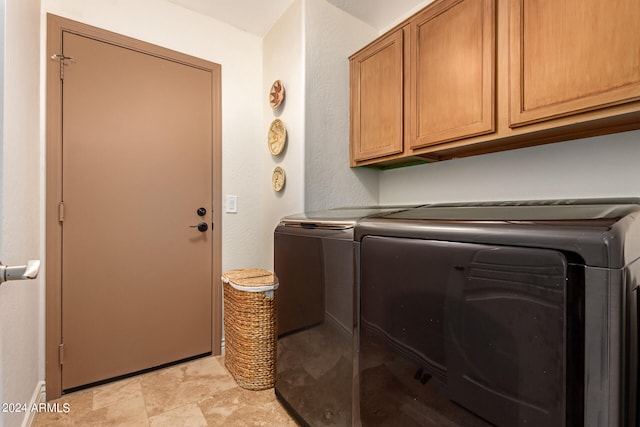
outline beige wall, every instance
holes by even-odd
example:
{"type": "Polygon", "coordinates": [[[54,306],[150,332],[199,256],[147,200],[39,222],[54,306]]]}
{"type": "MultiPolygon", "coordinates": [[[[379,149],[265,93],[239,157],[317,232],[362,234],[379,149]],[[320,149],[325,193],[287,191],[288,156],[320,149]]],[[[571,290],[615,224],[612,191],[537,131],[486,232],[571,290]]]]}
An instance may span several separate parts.
{"type": "Polygon", "coordinates": [[[380,199],[382,203],[422,203],[569,198],[640,197],[640,170],[636,165],[640,155],[640,131],[627,132],[479,156],[386,171],[382,172],[380,182],[380,199]]]}
{"type": "MultiPolygon", "coordinates": [[[[39,0],[6,0],[4,22],[5,28],[3,68],[3,129],[0,145],[2,151],[0,169],[2,176],[0,194],[1,223],[0,240],[0,260],[7,265],[24,265],[27,259],[41,258],[42,212],[41,188],[42,174],[40,151],[39,106],[39,32],[33,30],[39,28],[39,0]]],[[[0,288],[0,402],[12,402],[29,403],[38,394],[43,376],[42,346],[43,316],[42,304],[43,284],[41,278],[31,281],[4,283],[0,288]]],[[[25,414],[15,412],[9,413],[3,411],[0,415],[0,427],[18,426],[23,422],[25,414]]]]}
{"type": "Polygon", "coordinates": [[[378,171],[365,168],[349,169],[349,66],[348,57],[377,36],[375,29],[351,16],[324,0],[306,0],[305,21],[305,82],[305,151],[304,166],[306,175],[304,192],[306,210],[320,210],[335,207],[373,205],[378,204],[378,171]]]}
{"type": "Polygon", "coordinates": [[[304,69],[304,45],[303,1],[295,0],[265,36],[263,40],[263,87],[260,99],[263,115],[262,130],[259,149],[262,160],[260,179],[258,185],[262,193],[264,209],[260,220],[265,238],[262,249],[267,258],[266,268],[273,268],[273,230],[282,216],[304,210],[304,184],[305,178],[304,163],[305,141],[304,134],[305,92],[304,69]],[[281,119],[287,130],[287,139],[285,149],[277,156],[272,155],[267,146],[267,137],[270,124],[276,118],[281,119]],[[274,80],[281,80],[285,88],[285,99],[280,107],[274,110],[270,107],[268,93],[274,80]],[[283,190],[276,192],[272,189],[271,178],[275,166],[283,167],[286,175],[286,184],[283,190]]]}

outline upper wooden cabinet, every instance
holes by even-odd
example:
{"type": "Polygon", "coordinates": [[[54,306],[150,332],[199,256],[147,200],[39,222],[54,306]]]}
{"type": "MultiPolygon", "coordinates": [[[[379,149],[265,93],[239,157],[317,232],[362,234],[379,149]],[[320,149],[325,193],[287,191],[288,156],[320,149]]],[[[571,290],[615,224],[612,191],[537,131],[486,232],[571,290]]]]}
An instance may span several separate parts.
{"type": "Polygon", "coordinates": [[[510,4],[510,56],[511,84],[510,125],[516,126],[632,101],[640,98],[640,0],[618,0],[614,1],[598,0],[513,0],[510,4]]]}
{"type": "Polygon", "coordinates": [[[375,165],[383,167],[407,164],[417,161],[434,161],[561,141],[640,128],[640,0],[437,0],[350,57],[351,71],[351,166],[375,165]]]}
{"type": "Polygon", "coordinates": [[[411,20],[410,93],[409,121],[410,125],[410,147],[414,149],[462,138],[492,132],[494,128],[494,87],[495,41],[494,20],[495,12],[493,0],[457,0],[443,2],[418,14],[411,20]]]}
{"type": "Polygon", "coordinates": [[[403,30],[399,29],[374,43],[351,59],[351,85],[350,89],[351,109],[351,155],[353,161],[361,161],[403,152],[403,30]]]}

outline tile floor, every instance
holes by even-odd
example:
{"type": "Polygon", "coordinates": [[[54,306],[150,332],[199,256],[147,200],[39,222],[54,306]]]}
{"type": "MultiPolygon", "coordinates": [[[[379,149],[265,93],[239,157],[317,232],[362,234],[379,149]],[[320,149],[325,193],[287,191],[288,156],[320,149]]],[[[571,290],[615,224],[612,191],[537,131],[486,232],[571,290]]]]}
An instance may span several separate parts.
{"type": "Polygon", "coordinates": [[[39,414],[34,424],[38,427],[81,426],[124,426],[128,427],[147,426],[153,427],[245,426],[293,426],[297,425],[275,398],[274,390],[252,391],[240,388],[225,368],[223,356],[203,358],[149,373],[66,395],[51,403],[60,403],[62,409],[64,403],[68,403],[69,412],[44,412],[39,414]]]}

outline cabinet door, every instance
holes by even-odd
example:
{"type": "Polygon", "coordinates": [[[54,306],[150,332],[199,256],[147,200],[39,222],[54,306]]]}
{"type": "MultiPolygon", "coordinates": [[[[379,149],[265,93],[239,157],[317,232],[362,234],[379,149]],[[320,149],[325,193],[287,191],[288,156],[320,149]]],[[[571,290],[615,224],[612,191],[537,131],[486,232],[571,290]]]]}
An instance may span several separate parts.
{"type": "Polygon", "coordinates": [[[494,128],[495,16],[495,5],[493,0],[446,0],[436,7],[430,7],[413,19],[411,26],[411,102],[409,112],[411,147],[418,148],[433,145],[438,143],[492,132],[494,128]]]}
{"type": "Polygon", "coordinates": [[[351,58],[351,147],[352,165],[356,162],[403,152],[403,30],[399,29],[368,47],[351,58]]]}
{"type": "Polygon", "coordinates": [[[510,7],[510,123],[511,127],[596,109],[640,99],[640,2],[636,0],[511,0],[510,7]]]}

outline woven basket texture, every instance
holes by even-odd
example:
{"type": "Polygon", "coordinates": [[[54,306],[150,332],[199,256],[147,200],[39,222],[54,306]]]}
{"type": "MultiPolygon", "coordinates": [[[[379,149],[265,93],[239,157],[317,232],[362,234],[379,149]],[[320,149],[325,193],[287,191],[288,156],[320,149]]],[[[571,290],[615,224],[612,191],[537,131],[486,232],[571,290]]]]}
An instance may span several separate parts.
{"type": "MultiPolygon", "coordinates": [[[[273,290],[270,298],[265,292],[252,292],[237,290],[227,283],[223,283],[224,295],[225,362],[226,367],[240,387],[252,390],[262,390],[274,387],[276,369],[275,364],[277,332],[276,299],[277,295],[277,289],[273,290]]],[[[266,286],[275,284],[275,276],[266,270],[252,269],[226,271],[223,276],[240,286],[266,286]]]]}

